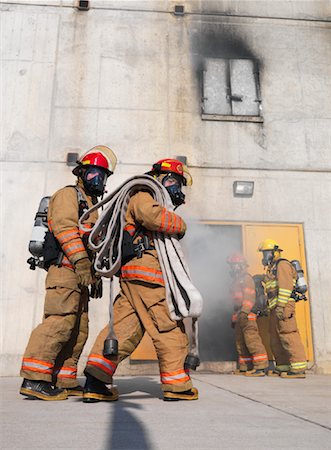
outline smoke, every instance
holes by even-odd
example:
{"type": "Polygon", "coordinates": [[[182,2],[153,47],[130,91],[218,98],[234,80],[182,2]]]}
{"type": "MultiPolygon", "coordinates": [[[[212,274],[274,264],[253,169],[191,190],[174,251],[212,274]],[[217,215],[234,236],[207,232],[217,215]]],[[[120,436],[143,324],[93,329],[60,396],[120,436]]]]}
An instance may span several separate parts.
{"type": "Polygon", "coordinates": [[[236,251],[241,251],[242,243],[241,230],[240,226],[212,224],[204,224],[192,222],[188,224],[188,230],[182,242],[183,250],[187,259],[193,283],[200,291],[204,300],[204,305],[202,315],[199,319],[199,343],[200,357],[202,361],[225,361],[236,360],[234,333],[230,326],[233,309],[233,304],[229,294],[229,290],[231,282],[228,265],[226,261],[227,256],[236,251]]]}

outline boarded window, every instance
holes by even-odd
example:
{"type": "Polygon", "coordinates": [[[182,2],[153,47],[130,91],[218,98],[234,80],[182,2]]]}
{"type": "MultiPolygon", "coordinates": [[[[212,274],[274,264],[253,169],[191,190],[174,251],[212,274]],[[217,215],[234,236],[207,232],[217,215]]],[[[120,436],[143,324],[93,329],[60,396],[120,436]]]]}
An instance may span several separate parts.
{"type": "Polygon", "coordinates": [[[260,96],[258,70],[257,64],[255,61],[247,59],[211,59],[206,60],[205,67],[203,74],[203,86],[202,113],[206,115],[239,116],[260,116],[260,96]]]}

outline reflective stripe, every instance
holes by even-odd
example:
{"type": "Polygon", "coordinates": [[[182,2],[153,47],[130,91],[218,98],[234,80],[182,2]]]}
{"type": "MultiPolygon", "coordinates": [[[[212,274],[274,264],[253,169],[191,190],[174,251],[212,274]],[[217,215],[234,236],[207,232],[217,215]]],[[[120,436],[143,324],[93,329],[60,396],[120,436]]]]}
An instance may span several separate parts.
{"type": "Polygon", "coordinates": [[[268,359],[268,357],[266,353],[265,354],[261,354],[253,355],[252,357],[253,361],[267,361],[268,359]]]}
{"type": "Polygon", "coordinates": [[[239,363],[243,363],[250,362],[252,361],[252,357],[245,357],[239,356],[239,363]]]}
{"type": "Polygon", "coordinates": [[[126,265],[121,267],[121,277],[124,279],[136,279],[134,278],[142,279],[148,281],[156,281],[164,286],[164,280],[162,271],[160,271],[150,268],[143,266],[132,266],[126,265]]]}
{"type": "Polygon", "coordinates": [[[287,304],[289,300],[290,296],[292,292],[292,291],[287,289],[281,288],[279,288],[278,297],[278,302],[282,304],[287,304]]]}
{"type": "Polygon", "coordinates": [[[131,235],[129,236],[134,236],[136,229],[136,227],[132,225],[129,224],[124,227],[124,231],[126,231],[131,235]]]}
{"type": "Polygon", "coordinates": [[[248,320],[256,320],[257,316],[257,315],[253,313],[249,313],[248,316],[248,320]]]}
{"type": "Polygon", "coordinates": [[[61,265],[69,268],[70,269],[74,270],[74,266],[70,263],[69,259],[64,255],[62,260],[61,265]]]}
{"type": "Polygon", "coordinates": [[[161,214],[161,224],[159,228],[155,231],[161,232],[170,233],[174,234],[180,232],[182,227],[182,219],[174,213],[168,211],[164,207],[161,214]]]}
{"type": "Polygon", "coordinates": [[[164,384],[173,384],[184,383],[190,380],[189,374],[184,371],[186,370],[181,369],[173,372],[161,372],[160,375],[161,383],[164,384]]]}
{"type": "Polygon", "coordinates": [[[55,236],[58,241],[61,245],[67,242],[80,237],[79,234],[79,230],[77,229],[70,229],[72,230],[67,230],[57,234],[54,233],[55,236]]]}
{"type": "Polygon", "coordinates": [[[83,252],[87,251],[86,250],[80,238],[79,241],[66,244],[63,245],[63,249],[67,255],[68,256],[70,256],[77,253],[83,252]]]}
{"type": "Polygon", "coordinates": [[[287,289],[281,288],[279,288],[279,294],[281,294],[285,296],[290,295],[292,291],[287,289]]]}
{"type": "Polygon", "coordinates": [[[89,228],[88,229],[87,231],[80,229],[79,230],[80,237],[84,236],[88,236],[90,234],[93,227],[93,225],[91,224],[83,224],[85,228],[89,228]]]}
{"type": "Polygon", "coordinates": [[[93,365],[98,367],[108,374],[112,376],[115,371],[117,366],[117,364],[106,359],[100,355],[94,354],[92,354],[88,356],[87,365],[93,365]]]}
{"type": "Polygon", "coordinates": [[[50,374],[52,374],[54,365],[50,363],[43,361],[30,358],[23,358],[22,367],[23,370],[25,370],[43,373],[50,374]]]}
{"type": "Polygon", "coordinates": [[[268,305],[269,309],[273,309],[276,306],[278,298],[276,297],[274,298],[270,300],[269,299],[268,305]]]}
{"type": "Polygon", "coordinates": [[[307,367],[307,362],[295,362],[297,363],[292,363],[291,362],[290,367],[297,370],[300,369],[306,369],[307,367]]]}
{"type": "Polygon", "coordinates": [[[77,368],[63,367],[57,372],[57,376],[60,378],[76,378],[77,376],[77,368]]]}

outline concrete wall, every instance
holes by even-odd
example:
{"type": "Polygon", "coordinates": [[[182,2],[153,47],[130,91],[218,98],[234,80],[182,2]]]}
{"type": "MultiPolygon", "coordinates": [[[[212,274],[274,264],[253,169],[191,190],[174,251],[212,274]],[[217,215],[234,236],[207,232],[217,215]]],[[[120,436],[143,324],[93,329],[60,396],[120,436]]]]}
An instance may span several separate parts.
{"type": "MultiPolygon", "coordinates": [[[[315,354],[318,370],[331,372],[331,304],[329,299],[331,256],[331,101],[330,63],[331,55],[330,3],[325,1],[248,2],[244,1],[184,1],[186,16],[176,17],[172,13],[175,1],[92,1],[89,12],[80,12],[73,8],[74,1],[0,2],[2,21],[3,99],[2,162],[1,167],[2,199],[1,310],[2,323],[1,374],[17,375],[21,356],[33,327],[38,324],[42,316],[45,273],[30,271],[25,261],[29,256],[27,249],[35,212],[41,197],[72,181],[71,169],[65,163],[67,151],[81,152],[99,143],[112,147],[119,158],[118,169],[108,185],[110,189],[131,175],[145,171],[156,160],[166,156],[186,155],[194,178],[185,214],[194,219],[213,220],[303,223],[308,264],[315,354]],[[199,72],[206,57],[226,57],[251,56],[259,60],[264,124],[202,121],[200,114],[199,72]],[[243,200],[232,197],[232,182],[239,179],[255,180],[254,198],[243,200]]],[[[107,297],[91,303],[91,334],[85,352],[89,349],[97,331],[107,320],[107,297]]]]}

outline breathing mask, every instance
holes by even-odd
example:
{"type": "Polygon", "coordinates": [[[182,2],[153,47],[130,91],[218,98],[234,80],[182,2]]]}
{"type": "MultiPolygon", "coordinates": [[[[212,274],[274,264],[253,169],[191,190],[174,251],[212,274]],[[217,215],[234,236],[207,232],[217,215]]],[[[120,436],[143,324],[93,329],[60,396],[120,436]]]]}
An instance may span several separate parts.
{"type": "Polygon", "coordinates": [[[180,176],[173,173],[168,173],[162,180],[162,184],[167,190],[171,198],[173,205],[178,206],[179,206],[184,203],[185,203],[185,194],[181,191],[183,183],[180,176]]]}
{"type": "Polygon", "coordinates": [[[271,264],[274,258],[274,251],[272,250],[263,250],[262,253],[263,253],[263,257],[262,262],[263,266],[267,266],[271,264]]]}
{"type": "Polygon", "coordinates": [[[94,196],[99,196],[103,195],[105,187],[107,180],[107,174],[105,170],[99,167],[89,167],[83,172],[82,177],[83,183],[85,188],[88,193],[94,196]]]}

